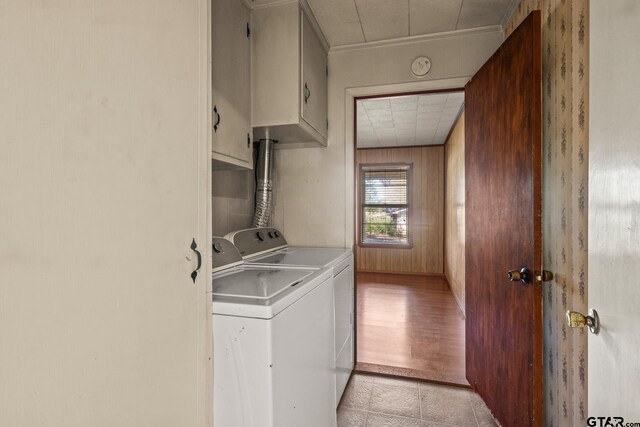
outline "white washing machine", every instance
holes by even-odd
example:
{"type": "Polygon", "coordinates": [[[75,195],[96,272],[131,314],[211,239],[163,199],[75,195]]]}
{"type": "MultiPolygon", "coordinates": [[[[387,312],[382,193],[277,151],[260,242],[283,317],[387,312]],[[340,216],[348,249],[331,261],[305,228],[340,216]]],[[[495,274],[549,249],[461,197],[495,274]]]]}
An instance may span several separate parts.
{"type": "Polygon", "coordinates": [[[308,426],[321,427],[336,427],[336,414],[333,393],[335,389],[333,344],[334,340],[333,277],[330,271],[319,269],[286,269],[247,265],[231,242],[221,238],[214,238],[213,312],[214,378],[214,425],[224,427],[291,427],[308,426]]]}
{"type": "Polygon", "coordinates": [[[224,237],[233,242],[243,257],[246,265],[295,269],[318,268],[329,271],[333,274],[334,296],[335,327],[334,332],[334,350],[336,383],[335,390],[336,408],[339,403],[354,366],[354,327],[353,323],[354,315],[354,276],[353,255],[351,249],[304,247],[288,246],[286,239],[280,231],[274,228],[267,227],[240,230],[229,234],[224,237]]]}

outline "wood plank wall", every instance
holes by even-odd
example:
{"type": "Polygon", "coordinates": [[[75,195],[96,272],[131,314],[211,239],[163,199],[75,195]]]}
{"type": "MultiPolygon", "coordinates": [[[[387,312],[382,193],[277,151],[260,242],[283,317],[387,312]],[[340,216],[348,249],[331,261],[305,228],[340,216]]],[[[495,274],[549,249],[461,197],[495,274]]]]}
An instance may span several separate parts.
{"type": "MultiPolygon", "coordinates": [[[[413,163],[412,182],[412,221],[413,245],[412,249],[388,248],[371,248],[357,246],[356,250],[358,271],[434,275],[442,275],[444,260],[443,202],[444,192],[444,146],[439,146],[422,147],[367,149],[356,150],[356,171],[359,176],[359,165],[370,163],[413,163]]],[[[360,183],[358,175],[357,192],[359,192],[360,183]]],[[[360,229],[359,224],[356,228],[358,234],[360,229]]],[[[356,205],[356,212],[361,208],[356,205]]],[[[358,204],[359,193],[356,198],[358,204]]]]}
{"type": "Polygon", "coordinates": [[[457,301],[464,314],[465,310],[465,185],[464,130],[465,126],[463,113],[455,125],[446,143],[445,156],[445,225],[444,235],[446,240],[444,263],[444,274],[457,301]]]}

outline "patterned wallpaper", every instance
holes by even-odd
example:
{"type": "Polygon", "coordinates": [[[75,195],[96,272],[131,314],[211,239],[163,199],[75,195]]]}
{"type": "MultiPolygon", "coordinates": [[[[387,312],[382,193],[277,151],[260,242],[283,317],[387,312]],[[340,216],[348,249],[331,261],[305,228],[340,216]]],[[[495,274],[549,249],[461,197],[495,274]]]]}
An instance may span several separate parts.
{"type": "Polygon", "coordinates": [[[586,282],[587,278],[587,237],[588,109],[588,23],[589,19],[588,0],[522,0],[504,30],[507,37],[532,10],[540,9],[542,14],[543,120],[543,266],[554,273],[555,279],[543,287],[544,407],[544,425],[550,427],[586,425],[587,409],[587,338],[585,329],[572,330],[566,327],[564,321],[565,311],[569,309],[587,312],[586,282]]]}

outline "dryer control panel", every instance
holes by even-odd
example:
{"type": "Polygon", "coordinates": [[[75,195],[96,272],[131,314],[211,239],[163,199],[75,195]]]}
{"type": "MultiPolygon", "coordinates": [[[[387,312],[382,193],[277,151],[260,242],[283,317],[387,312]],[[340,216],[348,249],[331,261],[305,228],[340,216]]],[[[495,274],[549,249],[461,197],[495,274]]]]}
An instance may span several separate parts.
{"type": "Polygon", "coordinates": [[[213,273],[227,268],[232,267],[243,263],[242,257],[231,241],[223,238],[213,236],[213,273]]]}
{"type": "Polygon", "coordinates": [[[242,256],[245,259],[256,255],[287,247],[287,243],[282,233],[277,229],[270,227],[264,227],[262,228],[254,228],[241,230],[227,234],[225,238],[231,241],[235,245],[242,256]]]}

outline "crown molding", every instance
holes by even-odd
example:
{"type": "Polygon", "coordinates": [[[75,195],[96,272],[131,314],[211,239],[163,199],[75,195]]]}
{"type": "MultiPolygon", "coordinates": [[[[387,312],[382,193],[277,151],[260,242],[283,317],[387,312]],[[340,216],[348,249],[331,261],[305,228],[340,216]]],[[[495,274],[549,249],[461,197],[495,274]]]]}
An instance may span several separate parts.
{"type": "Polygon", "coordinates": [[[450,31],[430,34],[403,37],[391,39],[369,42],[345,45],[331,47],[330,53],[347,51],[381,47],[414,43],[465,36],[493,33],[503,33],[503,28],[499,25],[479,27],[476,28],[450,31]]]}

